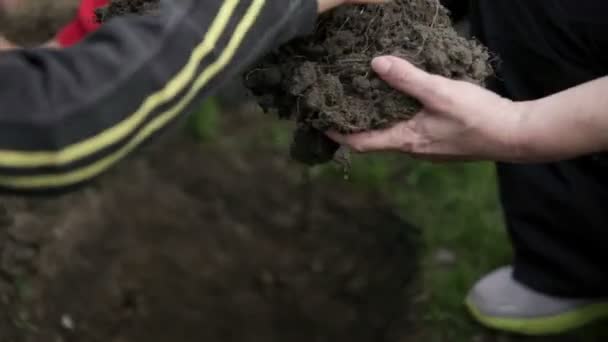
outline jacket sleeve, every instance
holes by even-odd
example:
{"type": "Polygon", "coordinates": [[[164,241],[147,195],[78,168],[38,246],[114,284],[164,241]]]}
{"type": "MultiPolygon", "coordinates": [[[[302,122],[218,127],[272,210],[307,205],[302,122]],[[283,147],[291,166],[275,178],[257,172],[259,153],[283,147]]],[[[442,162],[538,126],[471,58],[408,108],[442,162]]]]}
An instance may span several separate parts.
{"type": "Polygon", "coordinates": [[[318,2],[310,0],[161,0],[161,10],[154,15],[113,19],[80,44],[63,50],[31,49],[7,52],[0,55],[0,187],[6,190],[29,191],[61,189],[82,183],[102,173],[181,116],[192,111],[202,99],[210,95],[225,80],[235,76],[273,47],[313,30],[318,2]]]}

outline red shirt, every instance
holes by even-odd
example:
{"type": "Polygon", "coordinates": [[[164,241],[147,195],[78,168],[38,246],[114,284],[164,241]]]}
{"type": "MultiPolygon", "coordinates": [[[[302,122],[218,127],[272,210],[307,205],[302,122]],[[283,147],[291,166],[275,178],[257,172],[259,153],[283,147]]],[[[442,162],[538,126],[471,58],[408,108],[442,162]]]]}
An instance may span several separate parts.
{"type": "Polygon", "coordinates": [[[62,47],[68,47],[80,41],[90,33],[96,30],[100,25],[95,19],[94,10],[99,7],[105,6],[110,0],[81,0],[81,1],[76,18],[59,32],[57,36],[57,40],[62,47]]]}

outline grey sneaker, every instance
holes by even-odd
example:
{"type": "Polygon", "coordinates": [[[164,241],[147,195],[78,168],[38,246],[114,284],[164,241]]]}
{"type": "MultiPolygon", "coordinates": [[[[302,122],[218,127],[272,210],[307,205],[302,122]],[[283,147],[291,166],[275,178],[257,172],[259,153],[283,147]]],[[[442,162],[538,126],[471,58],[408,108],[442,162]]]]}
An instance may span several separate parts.
{"type": "Polygon", "coordinates": [[[550,335],[564,333],[608,316],[608,300],[588,300],[559,298],[546,295],[531,289],[515,281],[512,276],[513,271],[512,267],[508,266],[499,269],[484,277],[475,285],[466,298],[466,305],[475,319],[484,325],[494,329],[527,335],[550,335]]]}

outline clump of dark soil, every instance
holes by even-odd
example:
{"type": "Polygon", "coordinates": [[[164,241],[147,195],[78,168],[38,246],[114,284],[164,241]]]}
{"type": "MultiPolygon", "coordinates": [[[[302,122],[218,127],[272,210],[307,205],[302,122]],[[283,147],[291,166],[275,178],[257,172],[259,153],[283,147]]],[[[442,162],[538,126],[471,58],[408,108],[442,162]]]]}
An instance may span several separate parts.
{"type": "Polygon", "coordinates": [[[324,177],[309,181],[300,177],[302,169],[283,158],[284,151],[265,145],[269,127],[260,126],[259,113],[249,116],[230,115],[249,125],[235,133],[223,132],[224,140],[204,147],[181,138],[169,142],[141,159],[131,161],[105,179],[102,184],[61,198],[33,200],[0,197],[0,341],[45,342],[55,341],[78,342],[116,341],[129,342],[207,341],[212,342],[281,342],[342,341],[367,342],[408,340],[414,328],[409,321],[413,283],[418,262],[416,232],[379,196],[324,177]]]}
{"type": "Polygon", "coordinates": [[[481,84],[492,72],[489,62],[489,55],[485,48],[477,43],[459,36],[452,26],[448,12],[437,0],[395,0],[388,4],[360,6],[344,6],[320,18],[315,33],[311,36],[288,44],[266,58],[245,75],[246,86],[253,92],[264,111],[276,113],[279,117],[296,120],[298,125],[291,154],[298,160],[310,164],[325,162],[331,159],[338,146],[326,138],[322,131],[335,130],[344,133],[352,133],[388,127],[396,122],[408,119],[421,108],[416,100],[395,91],[374,75],[370,68],[370,62],[375,56],[392,55],[404,58],[430,72],[451,78],[467,80],[481,84]]]}
{"type": "Polygon", "coordinates": [[[159,0],[111,0],[109,5],[96,10],[95,15],[99,22],[104,22],[112,18],[130,14],[151,14],[157,12],[159,9],[160,4],[159,0]]]}

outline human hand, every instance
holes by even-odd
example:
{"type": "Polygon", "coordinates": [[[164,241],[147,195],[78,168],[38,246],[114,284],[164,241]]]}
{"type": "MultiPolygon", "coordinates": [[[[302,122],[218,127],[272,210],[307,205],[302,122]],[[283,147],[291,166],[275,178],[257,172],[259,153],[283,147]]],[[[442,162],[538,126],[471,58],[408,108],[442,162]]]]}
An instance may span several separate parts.
{"type": "Polygon", "coordinates": [[[432,75],[397,57],[386,56],[373,59],[372,66],[376,73],[390,85],[403,93],[417,98],[423,105],[423,109],[410,120],[399,123],[387,129],[348,135],[342,135],[335,132],[327,132],[332,139],[358,152],[387,151],[400,151],[418,158],[434,161],[442,161],[459,160],[464,161],[479,160],[516,161],[521,160],[519,129],[524,113],[524,104],[511,101],[483,88],[467,82],[451,80],[443,77],[432,75]]]}
{"type": "Polygon", "coordinates": [[[391,0],[317,0],[318,4],[319,12],[324,12],[340,5],[347,4],[374,4],[385,3],[391,0]]]}

